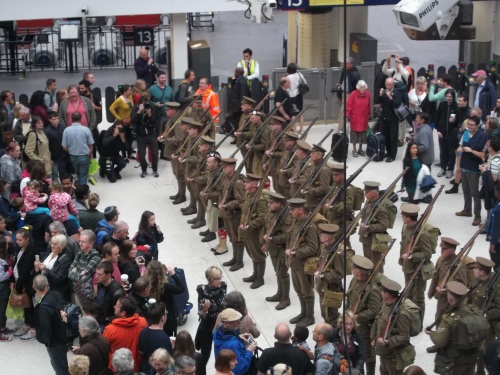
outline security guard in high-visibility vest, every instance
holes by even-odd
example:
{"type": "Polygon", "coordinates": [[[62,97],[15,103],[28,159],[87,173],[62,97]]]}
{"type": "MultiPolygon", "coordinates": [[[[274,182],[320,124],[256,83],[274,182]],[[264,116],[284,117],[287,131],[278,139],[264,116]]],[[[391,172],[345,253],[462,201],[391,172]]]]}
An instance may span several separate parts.
{"type": "Polygon", "coordinates": [[[255,60],[251,58],[253,53],[250,48],[246,48],[243,52],[243,59],[238,62],[236,67],[240,67],[244,69],[244,76],[247,80],[250,90],[251,88],[251,83],[253,79],[258,79],[260,75],[259,63],[255,60]]]}

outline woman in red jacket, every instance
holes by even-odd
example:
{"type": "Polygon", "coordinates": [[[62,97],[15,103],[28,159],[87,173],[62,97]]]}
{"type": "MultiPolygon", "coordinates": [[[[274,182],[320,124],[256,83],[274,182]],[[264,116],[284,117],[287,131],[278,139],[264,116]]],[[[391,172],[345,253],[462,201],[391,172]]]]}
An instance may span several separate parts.
{"type": "Polygon", "coordinates": [[[366,135],[366,131],[368,127],[368,122],[370,115],[370,94],[367,89],[368,89],[366,82],[362,80],[359,80],[354,91],[349,94],[346,105],[346,113],[350,120],[350,132],[351,142],[353,145],[353,149],[352,153],[354,157],[358,157],[358,155],[365,156],[365,153],[362,149],[362,145],[367,143],[366,135]],[[359,142],[359,147],[357,150],[356,146],[359,142]]]}

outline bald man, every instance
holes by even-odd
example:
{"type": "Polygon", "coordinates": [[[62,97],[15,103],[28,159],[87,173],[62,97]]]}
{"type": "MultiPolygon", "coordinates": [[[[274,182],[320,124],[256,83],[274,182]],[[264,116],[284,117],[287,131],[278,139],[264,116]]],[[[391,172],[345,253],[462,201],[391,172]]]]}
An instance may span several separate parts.
{"type": "Polygon", "coordinates": [[[148,50],[144,48],[140,50],[139,55],[134,64],[134,69],[136,73],[136,79],[142,79],[145,81],[148,88],[151,86],[155,79],[155,75],[158,70],[154,63],[153,58],[148,56],[148,50]]]}
{"type": "Polygon", "coordinates": [[[276,340],[274,347],[265,349],[261,355],[257,365],[258,375],[262,375],[266,374],[267,370],[277,364],[282,363],[290,366],[295,374],[314,374],[314,366],[308,358],[306,353],[297,347],[292,346],[290,339],[292,335],[290,329],[286,323],[281,322],[276,325],[274,336],[276,340]]]}
{"type": "Polygon", "coordinates": [[[382,133],[385,137],[386,153],[386,160],[385,161],[389,163],[394,161],[397,155],[398,143],[398,128],[399,120],[394,111],[395,109],[399,107],[402,102],[401,92],[394,88],[395,83],[393,78],[390,77],[385,80],[385,89],[381,88],[377,100],[376,98],[377,104],[380,104],[382,109],[382,133]]]}

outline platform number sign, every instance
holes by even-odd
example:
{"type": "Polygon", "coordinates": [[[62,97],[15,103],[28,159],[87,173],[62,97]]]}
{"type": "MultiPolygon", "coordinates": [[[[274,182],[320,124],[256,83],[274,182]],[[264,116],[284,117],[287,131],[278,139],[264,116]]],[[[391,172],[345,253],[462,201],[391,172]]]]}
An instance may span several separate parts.
{"type": "Polygon", "coordinates": [[[154,44],[154,29],[152,28],[135,28],[133,32],[134,42],[135,45],[146,46],[153,46],[154,44]]]}
{"type": "Polygon", "coordinates": [[[309,5],[309,0],[280,0],[278,1],[279,7],[280,9],[286,11],[297,10],[301,10],[306,9],[309,5]]]}

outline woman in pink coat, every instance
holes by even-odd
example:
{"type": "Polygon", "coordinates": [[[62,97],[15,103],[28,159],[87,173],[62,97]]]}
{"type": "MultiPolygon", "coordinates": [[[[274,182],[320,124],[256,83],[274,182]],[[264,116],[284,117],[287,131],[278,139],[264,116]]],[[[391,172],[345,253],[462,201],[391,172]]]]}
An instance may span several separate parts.
{"type": "Polygon", "coordinates": [[[365,156],[366,154],[362,149],[362,145],[367,143],[366,135],[366,131],[368,127],[368,122],[370,115],[370,94],[367,89],[367,85],[365,81],[359,80],[354,91],[349,94],[346,105],[346,113],[350,120],[350,132],[351,142],[353,145],[353,149],[352,153],[354,157],[358,157],[358,155],[365,156]],[[356,144],[359,144],[359,149],[356,148],[356,144]]]}

